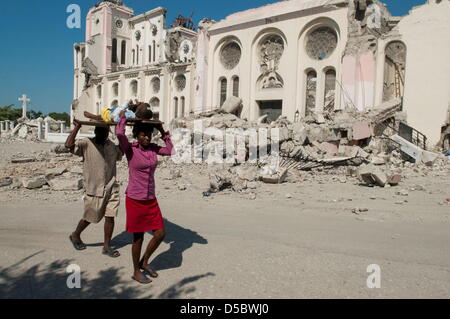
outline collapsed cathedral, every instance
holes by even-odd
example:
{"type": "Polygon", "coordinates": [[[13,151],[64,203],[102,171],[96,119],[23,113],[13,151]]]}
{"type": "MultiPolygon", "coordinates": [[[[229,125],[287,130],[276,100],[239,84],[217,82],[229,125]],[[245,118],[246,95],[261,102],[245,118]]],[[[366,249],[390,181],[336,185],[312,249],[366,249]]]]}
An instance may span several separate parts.
{"type": "Polygon", "coordinates": [[[413,8],[407,16],[393,17],[383,3],[377,0],[287,0],[233,14],[218,22],[204,18],[196,28],[190,19],[179,16],[170,27],[166,27],[166,8],[157,8],[139,15],[119,1],[110,0],[101,2],[89,10],[86,20],[86,42],[74,44],[74,101],[72,105],[72,117],[83,118],[83,111],[98,113],[103,106],[126,105],[131,99],[149,103],[156,117],[169,124],[173,119],[220,108],[229,97],[234,96],[242,100],[241,117],[253,122],[266,113],[269,120],[275,120],[282,115],[293,121],[306,116],[315,116],[335,110],[350,108],[365,111],[390,101],[399,100],[408,124],[425,135],[431,144],[435,144],[441,139],[441,129],[447,120],[450,98],[450,23],[450,0],[428,0],[424,5],[413,8]]]}

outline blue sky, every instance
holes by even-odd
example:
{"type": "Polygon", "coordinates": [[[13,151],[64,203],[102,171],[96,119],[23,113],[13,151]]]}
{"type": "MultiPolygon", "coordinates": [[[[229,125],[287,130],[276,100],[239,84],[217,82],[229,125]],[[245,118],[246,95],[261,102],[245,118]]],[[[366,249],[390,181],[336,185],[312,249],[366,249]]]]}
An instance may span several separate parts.
{"type": "MultiPolygon", "coordinates": [[[[17,99],[24,93],[30,96],[32,109],[41,111],[45,113],[54,112],[69,112],[72,97],[73,77],[73,64],[72,47],[74,42],[83,42],[85,26],[80,29],[69,29],[66,25],[67,16],[66,9],[69,4],[79,4],[82,10],[82,24],[89,8],[99,1],[95,0],[15,0],[13,1],[2,1],[0,15],[0,37],[2,41],[0,48],[0,106],[14,104],[19,108],[21,104],[17,99]]],[[[197,0],[186,1],[176,0],[162,0],[158,1],[142,0],[125,0],[125,4],[135,10],[135,14],[139,14],[159,6],[168,8],[168,24],[179,14],[189,16],[193,13],[194,22],[198,23],[203,17],[208,17],[217,21],[234,12],[256,7],[275,2],[274,0],[233,0],[229,1],[197,0]]],[[[392,14],[400,16],[405,15],[414,6],[422,4],[427,0],[384,0],[392,14]]]]}

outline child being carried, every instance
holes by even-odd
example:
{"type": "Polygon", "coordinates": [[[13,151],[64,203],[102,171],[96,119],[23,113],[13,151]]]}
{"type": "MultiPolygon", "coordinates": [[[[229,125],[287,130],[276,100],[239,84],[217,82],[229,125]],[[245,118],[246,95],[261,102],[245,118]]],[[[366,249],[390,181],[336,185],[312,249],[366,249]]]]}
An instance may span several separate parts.
{"type": "Polygon", "coordinates": [[[119,122],[120,118],[120,114],[123,109],[125,111],[125,115],[127,119],[150,120],[153,118],[153,113],[149,104],[148,103],[138,102],[137,101],[135,105],[131,100],[126,107],[118,106],[105,107],[100,111],[100,115],[96,115],[89,112],[84,112],[84,116],[87,118],[98,121],[102,121],[106,123],[119,122]]]}

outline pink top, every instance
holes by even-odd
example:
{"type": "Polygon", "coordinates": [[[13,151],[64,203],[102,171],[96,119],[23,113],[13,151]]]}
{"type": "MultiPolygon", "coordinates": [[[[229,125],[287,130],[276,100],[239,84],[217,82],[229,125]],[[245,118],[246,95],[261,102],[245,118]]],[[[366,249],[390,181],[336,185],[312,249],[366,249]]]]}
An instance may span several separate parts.
{"type": "Polygon", "coordinates": [[[155,193],[155,184],[154,175],[157,165],[157,155],[166,156],[170,156],[174,154],[174,149],[173,144],[170,138],[170,133],[166,132],[162,138],[167,146],[165,147],[161,147],[155,144],[151,143],[148,149],[144,149],[137,143],[130,143],[125,133],[126,117],[122,117],[119,122],[116,128],[116,135],[119,141],[120,147],[126,156],[128,161],[129,171],[129,181],[126,193],[129,198],[136,200],[153,200],[156,198],[155,193]]]}

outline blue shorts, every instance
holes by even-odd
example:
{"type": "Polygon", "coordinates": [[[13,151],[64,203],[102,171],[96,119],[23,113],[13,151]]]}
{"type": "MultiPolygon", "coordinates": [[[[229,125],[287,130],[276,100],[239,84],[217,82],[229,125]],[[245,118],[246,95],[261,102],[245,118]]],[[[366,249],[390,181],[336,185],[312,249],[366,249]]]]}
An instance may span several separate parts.
{"type": "Polygon", "coordinates": [[[115,122],[119,122],[120,118],[120,112],[125,109],[125,117],[128,119],[135,119],[136,117],[135,113],[130,110],[126,107],[119,107],[119,106],[112,109],[111,110],[111,120],[115,122]]]}

